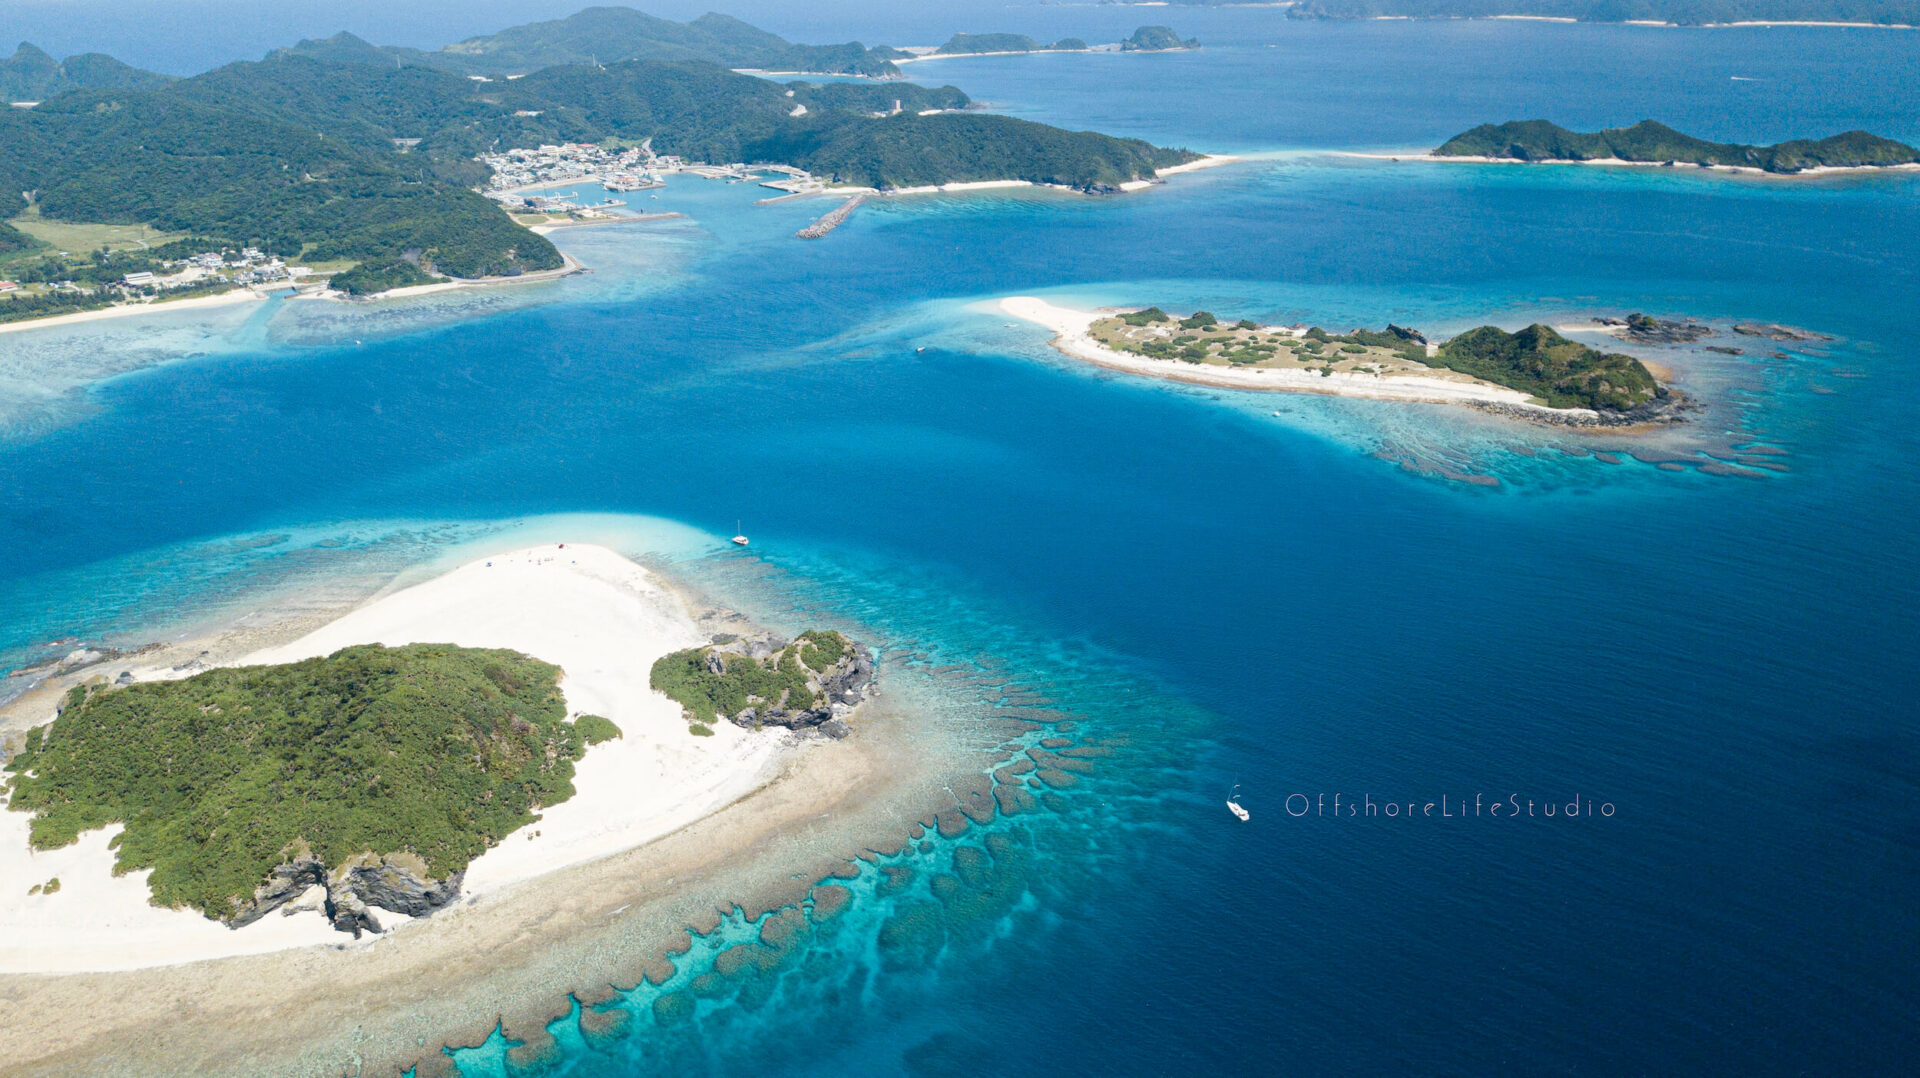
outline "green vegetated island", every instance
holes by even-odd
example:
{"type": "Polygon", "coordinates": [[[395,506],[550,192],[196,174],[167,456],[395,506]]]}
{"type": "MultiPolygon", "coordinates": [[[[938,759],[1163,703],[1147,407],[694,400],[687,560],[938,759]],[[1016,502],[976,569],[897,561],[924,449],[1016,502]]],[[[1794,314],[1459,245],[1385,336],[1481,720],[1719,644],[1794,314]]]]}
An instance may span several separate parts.
{"type": "Polygon", "coordinates": [[[676,24],[622,8],[600,8],[427,52],[377,47],[344,34],[180,80],[71,59],[48,77],[37,49],[5,62],[0,75],[35,91],[33,108],[0,108],[0,192],[19,201],[0,218],[0,321],[45,317],[154,296],[143,274],[173,274],[171,254],[255,250],[276,272],[326,274],[339,292],[367,293],[440,279],[512,278],[563,268],[559,251],[479,192],[491,175],[480,154],[573,143],[635,146],[690,162],[761,162],[801,168],[828,183],[887,188],[1012,179],[1096,191],[1112,190],[1198,157],[1190,152],[968,110],[972,102],[952,87],[788,85],[728,70],[752,55],[773,65],[776,38],[719,15],[676,24]]]}
{"type": "Polygon", "coordinates": [[[1423,374],[1442,368],[1531,395],[1539,403],[1554,409],[1588,409],[1617,417],[1652,411],[1671,395],[1638,359],[1621,353],[1605,353],[1569,339],[1548,326],[1536,324],[1511,333],[1489,325],[1470,330],[1434,347],[1420,331],[1388,324],[1386,329],[1331,333],[1323,329],[1263,325],[1250,320],[1226,323],[1204,310],[1181,319],[1152,306],[1144,310],[1097,319],[1089,325],[1088,336],[1106,348],[1159,360],[1240,368],[1309,371],[1329,378],[1336,373],[1383,376],[1423,374]]]}
{"type": "Polygon", "coordinates": [[[959,32],[933,51],[932,55],[941,56],[1051,52],[1117,51],[1122,52],[1158,52],[1194,49],[1200,46],[1198,39],[1182,39],[1172,28],[1165,26],[1141,26],[1122,42],[1109,46],[1091,46],[1084,39],[1068,37],[1046,44],[1026,35],[1007,33],[968,34],[959,32]]]}
{"type": "Polygon", "coordinates": [[[770,725],[799,729],[817,729],[826,737],[841,738],[850,731],[843,718],[868,697],[874,683],[874,668],[870,651],[835,630],[809,630],[788,643],[770,637],[726,638],[709,645],[671,653],[656,660],[650,672],[651,686],[679,703],[695,736],[709,736],[713,722],[724,721],[755,729],[770,725]]]}
{"type": "Polygon", "coordinates": [[[1852,131],[1817,140],[1797,140],[1764,146],[1712,142],[1689,136],[1652,120],[1592,133],[1575,132],[1541,119],[1482,125],[1454,137],[1433,151],[1437,157],[1473,157],[1519,161],[1617,161],[1747,169],[1789,175],[1814,169],[1895,167],[1920,164],[1920,149],[1863,131],[1852,131]]]}
{"type": "Polygon", "coordinates": [[[612,722],[592,715],[568,721],[557,667],[511,651],[421,644],[392,648],[369,644],[290,664],[215,669],[178,681],[75,687],[51,724],[28,731],[23,750],[7,764],[10,810],[33,812],[29,841],[40,850],[70,845],[84,832],[118,823],[116,873],[147,869],[154,904],[195,909],[238,928],[316,887],[326,888],[323,914],[342,931],[380,930],[369,904],[416,916],[430,913],[455,898],[468,863],[547,808],[573,796],[574,764],[592,745],[621,735],[612,722]]]}
{"type": "MultiPolygon", "coordinates": [[[[1920,26],[1920,3],[1915,0],[1300,0],[1287,9],[1288,19],[1462,18],[1525,17],[1601,23],[1647,23],[1690,27],[1735,25],[1746,23],[1838,23],[1887,26],[1920,26]]],[[[1171,0],[1183,4],[1206,4],[1211,0],[1171,0]]]]}

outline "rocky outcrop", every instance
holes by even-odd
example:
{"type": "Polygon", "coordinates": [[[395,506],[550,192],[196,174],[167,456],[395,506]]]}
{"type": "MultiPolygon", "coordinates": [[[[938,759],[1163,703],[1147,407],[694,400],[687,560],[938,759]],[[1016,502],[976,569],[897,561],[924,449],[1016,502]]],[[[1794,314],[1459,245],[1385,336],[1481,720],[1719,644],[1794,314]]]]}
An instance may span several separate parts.
{"type": "Polygon", "coordinates": [[[1825,335],[1782,325],[1765,323],[1739,323],[1732,327],[1734,334],[1787,342],[1832,340],[1832,337],[1825,335]]]}
{"type": "Polygon", "coordinates": [[[275,867],[267,880],[256,889],[253,901],[224,920],[237,930],[284,906],[286,914],[315,908],[338,930],[358,937],[365,931],[377,933],[384,931],[370,907],[375,906],[412,917],[427,916],[457,899],[464,873],[455,872],[440,880],[430,879],[425,861],[416,855],[402,852],[384,855],[360,854],[332,871],[316,856],[304,852],[275,867]]]}
{"type": "MultiPolygon", "coordinates": [[[[727,718],[734,724],[749,728],[777,726],[793,729],[817,729],[820,734],[837,739],[846,737],[852,731],[844,719],[870,695],[875,675],[871,652],[863,645],[848,640],[848,652],[822,672],[807,667],[809,689],[814,693],[815,706],[802,708],[788,708],[777,704],[750,706],[727,718]]],[[[777,664],[785,650],[801,646],[799,642],[784,644],[771,636],[716,645],[711,658],[717,664],[724,653],[745,653],[777,664]]]]}
{"type": "Polygon", "coordinates": [[[1670,392],[1668,397],[1621,412],[1602,412],[1586,409],[1552,409],[1530,406],[1518,406],[1497,402],[1471,402],[1471,406],[1480,411],[1542,425],[1584,429],[1621,428],[1648,425],[1666,425],[1686,422],[1690,414],[1701,409],[1700,403],[1675,390],[1670,392]]]}
{"type": "Polygon", "coordinates": [[[1597,318],[1596,323],[1617,329],[1622,339],[1635,343],[1652,344],[1668,344],[1689,343],[1711,335],[1715,332],[1712,327],[1698,322],[1665,320],[1637,312],[1628,315],[1625,319],[1609,318],[1597,318]]]}

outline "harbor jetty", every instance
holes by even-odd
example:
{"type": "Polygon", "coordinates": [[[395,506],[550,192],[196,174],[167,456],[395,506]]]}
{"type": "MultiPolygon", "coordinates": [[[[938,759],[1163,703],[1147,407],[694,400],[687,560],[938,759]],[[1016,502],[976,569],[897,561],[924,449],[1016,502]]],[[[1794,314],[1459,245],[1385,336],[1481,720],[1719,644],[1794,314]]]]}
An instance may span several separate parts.
{"type": "Polygon", "coordinates": [[[864,192],[848,198],[844,203],[827,213],[796,233],[798,238],[818,238],[826,235],[845,221],[868,196],[864,192]]]}

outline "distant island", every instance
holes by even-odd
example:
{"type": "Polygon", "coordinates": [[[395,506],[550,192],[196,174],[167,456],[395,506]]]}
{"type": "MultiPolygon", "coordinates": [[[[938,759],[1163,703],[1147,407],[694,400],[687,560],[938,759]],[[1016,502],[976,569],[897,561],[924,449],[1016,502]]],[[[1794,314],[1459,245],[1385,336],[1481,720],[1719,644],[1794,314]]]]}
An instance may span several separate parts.
{"type": "Polygon", "coordinates": [[[40,850],[69,846],[84,832],[120,822],[116,872],[149,869],[154,904],[190,908],[239,928],[321,887],[319,910],[342,932],[381,931],[368,905],[423,916],[453,900],[468,863],[550,806],[572,797],[574,764],[592,745],[621,735],[611,721],[589,715],[569,722],[555,666],[509,651],[420,644],[392,649],[367,644],[296,663],[211,670],[182,680],[74,687],[53,723],[28,731],[23,750],[7,764],[10,809],[32,813],[30,840],[40,850]]]}
{"type": "Polygon", "coordinates": [[[1080,38],[1064,38],[1047,45],[1025,35],[1006,33],[975,34],[957,33],[939,47],[919,59],[946,56],[1018,54],[1042,52],[1077,52],[1100,51],[1141,52],[1174,51],[1199,48],[1198,39],[1183,39],[1168,26],[1142,26],[1126,39],[1112,46],[1092,46],[1080,38]]]}
{"type": "Polygon", "coordinates": [[[821,45],[796,44],[728,15],[709,13],[683,24],[625,7],[590,7],[565,18],[536,22],[462,40],[435,50],[373,45],[347,32],[326,39],[306,40],[274,54],[439,70],[465,76],[511,77],[554,66],[606,64],[638,59],[709,63],[733,68],[890,78],[902,77],[890,60],[908,54],[883,47],[869,49],[859,42],[821,45]]]}
{"type": "MultiPolygon", "coordinates": [[[[1915,0],[1300,0],[1287,8],[1288,19],[1471,18],[1522,18],[1603,23],[1636,23],[1692,27],[1757,25],[1830,24],[1920,27],[1920,3],[1915,0]]],[[[1231,0],[1170,0],[1177,4],[1209,4],[1231,0]]]]}
{"type": "Polygon", "coordinates": [[[1180,318],[1159,308],[1097,312],[1077,311],[1027,296],[1001,300],[1001,310],[1056,330],[1055,347],[1066,354],[1118,370],[1179,381],[1246,389],[1468,404],[1525,418],[1582,425],[1618,425],[1673,420],[1676,397],[1634,356],[1603,352],[1568,339],[1544,324],[1512,332],[1485,325],[1435,345],[1417,330],[1396,326],[1336,333],[1315,327],[1265,325],[1250,320],[1224,321],[1204,310],[1180,318]]]}
{"type": "Polygon", "coordinates": [[[1591,133],[1572,132],[1542,119],[1483,125],[1452,138],[1432,152],[1433,156],[1545,162],[1616,161],[1638,163],[1671,163],[1792,174],[1817,169],[1889,167],[1920,164],[1920,153],[1914,147],[1862,131],[1851,131],[1815,141],[1798,140],[1763,146],[1710,142],[1689,136],[1649,119],[1630,126],[1591,133]]]}

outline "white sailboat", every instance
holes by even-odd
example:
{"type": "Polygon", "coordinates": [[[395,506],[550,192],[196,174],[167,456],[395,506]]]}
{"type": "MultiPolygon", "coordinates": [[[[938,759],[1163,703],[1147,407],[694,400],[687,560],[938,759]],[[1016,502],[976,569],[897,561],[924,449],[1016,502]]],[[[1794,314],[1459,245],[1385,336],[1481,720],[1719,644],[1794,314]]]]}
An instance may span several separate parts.
{"type": "Polygon", "coordinates": [[[732,543],[738,546],[744,547],[749,544],[749,539],[743,534],[739,533],[740,529],[740,522],[736,521],[736,530],[737,534],[732,538],[732,543]]]}
{"type": "Polygon", "coordinates": [[[1249,812],[1237,802],[1239,787],[1237,783],[1226,802],[1228,808],[1241,822],[1247,822],[1251,819],[1249,812]]]}

